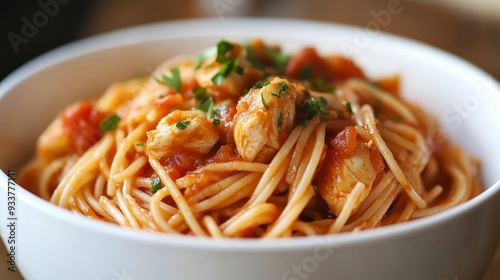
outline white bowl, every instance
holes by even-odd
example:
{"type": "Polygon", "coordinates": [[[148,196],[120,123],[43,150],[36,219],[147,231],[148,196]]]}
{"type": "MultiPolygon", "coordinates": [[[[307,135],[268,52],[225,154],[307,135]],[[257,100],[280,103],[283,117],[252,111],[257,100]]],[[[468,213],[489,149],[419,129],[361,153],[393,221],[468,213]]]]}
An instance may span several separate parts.
{"type": "MultiPolygon", "coordinates": [[[[466,203],[434,216],[397,225],[359,232],[309,238],[282,239],[270,241],[248,240],[217,240],[134,231],[80,217],[47,202],[16,185],[15,232],[16,265],[27,279],[340,279],[482,279],[500,239],[500,150],[497,145],[500,141],[500,87],[491,77],[470,64],[443,52],[409,40],[356,28],[316,22],[261,19],[217,19],[164,23],[124,30],[73,43],[48,53],[23,66],[0,84],[0,118],[2,133],[0,140],[0,166],[6,173],[8,168],[17,168],[32,155],[37,137],[63,107],[75,100],[97,96],[113,81],[129,79],[136,72],[149,72],[165,59],[181,53],[195,53],[223,38],[242,41],[257,37],[280,44],[289,52],[310,44],[323,53],[353,53],[352,58],[372,77],[401,73],[404,96],[438,116],[452,139],[483,160],[483,178],[486,190],[466,203]]],[[[9,236],[7,202],[8,177],[0,173],[0,227],[2,239],[7,246],[9,236]]]]}

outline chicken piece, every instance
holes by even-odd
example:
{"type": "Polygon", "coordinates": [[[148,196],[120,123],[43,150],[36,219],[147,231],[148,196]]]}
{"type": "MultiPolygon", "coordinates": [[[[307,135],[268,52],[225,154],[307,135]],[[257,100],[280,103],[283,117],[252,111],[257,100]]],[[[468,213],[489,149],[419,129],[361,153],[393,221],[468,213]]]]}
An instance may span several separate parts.
{"type": "Polygon", "coordinates": [[[67,154],[68,150],[71,140],[71,136],[68,131],[64,129],[61,119],[61,117],[57,117],[47,128],[40,136],[37,142],[37,152],[40,157],[45,160],[48,161],[54,160],[67,154]]]}
{"type": "Polygon", "coordinates": [[[271,82],[260,89],[251,89],[248,94],[239,101],[236,108],[237,112],[233,120],[233,131],[234,139],[238,153],[247,161],[265,162],[269,162],[286,140],[293,127],[295,114],[295,101],[297,94],[297,90],[295,86],[284,79],[276,78],[271,82]]]}
{"type": "Polygon", "coordinates": [[[184,55],[180,55],[166,61],[155,69],[155,70],[147,80],[139,92],[135,95],[133,99],[120,108],[127,123],[139,123],[144,120],[144,117],[154,109],[157,101],[163,97],[177,93],[175,89],[161,81],[163,76],[172,77],[172,69],[177,69],[179,72],[181,84],[180,93],[184,92],[188,90],[192,90],[197,87],[194,78],[194,67],[195,63],[192,57],[184,55]]]}
{"type": "Polygon", "coordinates": [[[203,155],[209,153],[212,148],[219,140],[219,133],[217,128],[212,122],[205,118],[203,113],[199,111],[183,111],[177,110],[162,118],[155,129],[147,132],[147,140],[146,147],[153,156],[159,159],[163,157],[172,155],[181,151],[185,151],[196,154],[203,155]]]}
{"type": "Polygon", "coordinates": [[[362,182],[366,187],[361,195],[360,199],[355,203],[353,213],[357,210],[362,202],[369,194],[373,185],[374,185],[383,173],[385,165],[379,151],[374,148],[368,148],[364,142],[358,137],[354,127],[348,126],[341,132],[336,137],[332,142],[333,149],[328,149],[322,166],[319,172],[315,183],[319,193],[328,205],[331,213],[338,215],[341,211],[349,194],[358,182],[362,182]]]}
{"type": "Polygon", "coordinates": [[[99,126],[101,122],[109,115],[97,109],[94,101],[80,101],[66,107],[41,135],[38,140],[37,145],[37,152],[41,158],[49,161],[70,154],[82,155],[88,149],[101,139],[102,133],[99,126]]]}
{"type": "Polygon", "coordinates": [[[105,112],[118,112],[119,115],[123,115],[127,112],[126,108],[120,108],[127,106],[123,106],[132,99],[136,97],[145,84],[146,80],[145,78],[135,78],[128,81],[115,83],[110,86],[98,100],[96,104],[96,108],[100,111],[105,112]]]}
{"type": "Polygon", "coordinates": [[[216,101],[220,100],[229,99],[237,100],[245,90],[253,86],[258,81],[265,77],[263,72],[253,67],[247,59],[246,51],[244,47],[238,44],[221,41],[215,48],[207,49],[204,53],[206,57],[204,58],[195,74],[196,80],[199,86],[208,88],[216,101]],[[220,56],[220,48],[226,51],[224,55],[226,62],[218,62],[216,57],[220,56]],[[228,72],[222,75],[219,80],[215,79],[221,72],[228,72]]]}

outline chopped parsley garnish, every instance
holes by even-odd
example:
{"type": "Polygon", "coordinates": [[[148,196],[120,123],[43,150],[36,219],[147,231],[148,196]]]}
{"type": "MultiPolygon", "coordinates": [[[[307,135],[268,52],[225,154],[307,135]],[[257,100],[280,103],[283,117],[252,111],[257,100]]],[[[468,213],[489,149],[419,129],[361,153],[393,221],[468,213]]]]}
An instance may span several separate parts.
{"type": "Polygon", "coordinates": [[[212,78],[212,82],[217,85],[222,84],[222,81],[233,71],[239,75],[243,74],[243,68],[239,64],[239,58],[235,59],[232,59],[226,56],[234,47],[234,45],[222,39],[216,46],[217,52],[216,61],[223,64],[220,69],[212,78]]]}
{"type": "Polygon", "coordinates": [[[233,64],[233,62],[229,62],[223,64],[218,72],[212,78],[213,83],[217,85],[219,85],[222,83],[223,79],[229,75],[232,70],[233,64]]]}
{"type": "Polygon", "coordinates": [[[224,80],[225,76],[221,73],[222,69],[217,73],[217,74],[212,77],[212,82],[217,85],[221,85],[223,80],[224,80]]]}
{"type": "Polygon", "coordinates": [[[312,69],[310,67],[306,67],[302,69],[299,75],[299,79],[302,80],[309,80],[311,77],[312,73],[312,69]]]}
{"type": "Polygon", "coordinates": [[[288,93],[288,84],[285,82],[280,82],[281,87],[278,93],[278,94],[271,93],[272,95],[278,97],[276,98],[281,98],[283,95],[288,93]]]}
{"type": "Polygon", "coordinates": [[[215,125],[220,125],[221,123],[220,119],[213,119],[212,123],[215,125]]]}
{"type": "Polygon", "coordinates": [[[212,56],[216,53],[216,47],[214,46],[211,47],[204,50],[196,56],[196,61],[195,70],[199,69],[201,66],[204,60],[204,59],[208,58],[212,56]]]}
{"type": "Polygon", "coordinates": [[[252,65],[253,66],[258,69],[263,69],[264,67],[260,61],[255,57],[253,49],[250,45],[247,45],[246,48],[246,57],[247,59],[252,65]]]}
{"type": "Polygon", "coordinates": [[[154,194],[159,190],[162,188],[162,184],[160,179],[158,176],[151,181],[151,185],[150,190],[152,194],[154,194]]]}
{"type": "Polygon", "coordinates": [[[307,128],[310,122],[310,120],[306,119],[302,121],[301,124],[306,128],[307,128]]]}
{"type": "Polygon", "coordinates": [[[234,70],[238,75],[242,75],[244,71],[244,69],[240,66],[239,65],[240,60],[241,59],[237,58],[234,63],[234,70]]]}
{"type": "Polygon", "coordinates": [[[326,102],[326,100],[318,100],[314,98],[310,98],[305,101],[302,106],[302,109],[309,117],[313,117],[319,114],[324,115],[328,115],[329,113],[325,106],[324,102],[326,102]]]}
{"type": "Polygon", "coordinates": [[[269,85],[269,81],[265,80],[261,80],[257,82],[256,82],[254,86],[251,88],[256,89],[261,88],[265,86],[269,85]]]}
{"type": "Polygon", "coordinates": [[[202,87],[200,88],[199,88],[194,91],[193,92],[193,97],[197,100],[201,100],[205,99],[206,90],[207,90],[206,88],[202,87]]]}
{"type": "Polygon", "coordinates": [[[264,49],[265,54],[272,60],[274,68],[278,71],[279,74],[283,74],[290,58],[290,55],[282,53],[282,52],[266,47],[264,49]]]}
{"type": "Polygon", "coordinates": [[[183,130],[189,125],[190,121],[188,120],[183,120],[185,121],[180,121],[176,123],[176,128],[180,130],[183,130]]]}
{"type": "Polygon", "coordinates": [[[235,59],[237,60],[231,60],[224,62],[220,69],[212,78],[212,82],[217,85],[220,85],[226,76],[227,77],[233,70],[239,75],[243,74],[243,69],[239,64],[239,59],[235,59]]]}
{"type": "Polygon", "coordinates": [[[318,190],[316,185],[313,184],[311,185],[314,191],[314,193],[318,193],[318,190]]]}
{"type": "Polygon", "coordinates": [[[136,141],[135,146],[139,147],[143,147],[144,145],[145,144],[141,142],[137,142],[136,141]]]}
{"type": "Polygon", "coordinates": [[[401,115],[397,115],[393,118],[396,120],[400,121],[404,120],[404,117],[401,115]]]}
{"type": "Polygon", "coordinates": [[[320,77],[319,79],[318,77],[315,81],[315,87],[316,89],[320,89],[324,86],[325,82],[325,79],[320,77]]]}
{"type": "Polygon", "coordinates": [[[346,110],[350,113],[352,114],[353,113],[352,106],[351,102],[347,102],[345,106],[346,106],[346,110]]]}
{"type": "Polygon", "coordinates": [[[174,68],[170,69],[170,71],[173,77],[169,77],[163,74],[162,77],[162,82],[169,86],[171,88],[178,92],[180,91],[181,83],[180,73],[178,68],[174,68]]]}
{"type": "Polygon", "coordinates": [[[196,62],[195,67],[194,69],[197,70],[201,67],[202,64],[204,59],[201,55],[197,55],[195,59],[196,62]]]}
{"type": "Polygon", "coordinates": [[[207,114],[207,118],[209,119],[213,118],[214,112],[214,102],[212,97],[209,97],[200,102],[199,104],[195,106],[195,108],[206,113],[207,114]]]}
{"type": "Polygon", "coordinates": [[[230,59],[226,57],[226,54],[235,47],[234,46],[234,45],[224,40],[222,40],[217,43],[217,56],[216,61],[222,63],[229,61],[230,59]]]}
{"type": "Polygon", "coordinates": [[[261,94],[261,99],[263,106],[267,109],[269,109],[269,107],[266,102],[265,98],[264,97],[262,92],[261,94]]]}
{"type": "Polygon", "coordinates": [[[283,115],[281,112],[278,117],[278,123],[277,121],[278,127],[279,128],[283,127],[282,126],[283,120],[283,115]]]}
{"type": "Polygon", "coordinates": [[[99,126],[102,133],[104,133],[115,130],[118,126],[118,124],[121,119],[117,114],[113,114],[102,121],[99,126]]]}

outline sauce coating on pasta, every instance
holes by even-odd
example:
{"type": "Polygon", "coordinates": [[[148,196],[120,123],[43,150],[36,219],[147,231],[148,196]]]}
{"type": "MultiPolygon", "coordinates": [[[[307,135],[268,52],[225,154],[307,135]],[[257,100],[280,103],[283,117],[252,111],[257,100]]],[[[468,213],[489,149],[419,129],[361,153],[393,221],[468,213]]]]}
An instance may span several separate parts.
{"type": "Polygon", "coordinates": [[[222,40],[215,45],[193,56],[179,56],[164,62],[149,76],[113,84],[98,100],[77,102],[67,107],[40,136],[35,157],[23,168],[19,178],[20,184],[53,203],[79,214],[125,227],[199,236],[269,238],[328,234],[373,228],[420,218],[448,209],[473,197],[480,191],[479,161],[437,133],[439,125],[433,117],[400,96],[398,75],[370,81],[352,59],[336,55],[324,55],[308,45],[293,54],[284,53],[280,47],[256,39],[245,45],[222,40]]]}

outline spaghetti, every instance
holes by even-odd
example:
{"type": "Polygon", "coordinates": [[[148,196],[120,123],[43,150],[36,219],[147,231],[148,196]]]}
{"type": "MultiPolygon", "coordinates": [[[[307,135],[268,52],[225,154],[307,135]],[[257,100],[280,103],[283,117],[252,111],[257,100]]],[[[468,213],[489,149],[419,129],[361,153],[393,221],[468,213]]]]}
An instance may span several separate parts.
{"type": "Polygon", "coordinates": [[[305,48],[291,56],[257,39],[245,46],[223,40],[196,56],[180,56],[163,63],[149,76],[114,84],[97,101],[80,101],[67,107],[38,139],[36,156],[25,165],[19,177],[20,183],[42,198],[81,215],[131,228],[218,238],[229,237],[271,238],[331,234],[395,224],[441,212],[466,201],[480,192],[479,161],[446,139],[433,117],[399,97],[397,76],[370,82],[352,61],[340,56],[320,56],[314,48],[305,48]]]}

